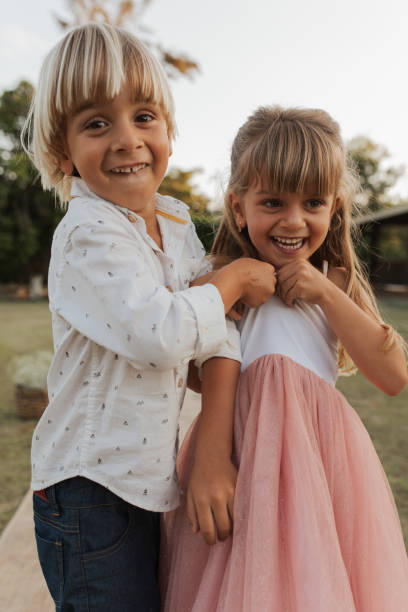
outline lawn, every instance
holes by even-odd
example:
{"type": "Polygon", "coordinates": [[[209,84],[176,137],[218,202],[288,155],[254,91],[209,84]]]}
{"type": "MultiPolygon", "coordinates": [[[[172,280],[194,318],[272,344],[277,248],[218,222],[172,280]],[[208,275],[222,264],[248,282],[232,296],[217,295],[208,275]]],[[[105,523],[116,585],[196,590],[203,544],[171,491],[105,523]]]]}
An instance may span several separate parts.
{"type": "MultiPolygon", "coordinates": [[[[0,532],[14,512],[28,487],[30,478],[29,453],[32,432],[35,425],[35,421],[23,421],[16,415],[13,383],[11,377],[10,364],[14,356],[40,349],[48,349],[52,346],[49,311],[46,302],[28,303],[8,303],[0,303],[0,386],[2,390],[0,398],[0,459],[2,467],[0,478],[0,532]]],[[[369,431],[387,474],[395,496],[407,545],[408,541],[408,387],[397,397],[389,398],[376,389],[360,375],[340,379],[338,386],[358,412],[369,431]]],[[[382,311],[387,320],[393,324],[408,340],[408,300],[388,299],[381,302],[382,311]]]]}

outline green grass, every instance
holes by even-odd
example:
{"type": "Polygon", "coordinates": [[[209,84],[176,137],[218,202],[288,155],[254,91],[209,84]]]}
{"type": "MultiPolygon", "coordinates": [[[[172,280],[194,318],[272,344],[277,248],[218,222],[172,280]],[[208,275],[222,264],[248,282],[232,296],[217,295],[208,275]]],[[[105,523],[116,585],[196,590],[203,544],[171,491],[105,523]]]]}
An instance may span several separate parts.
{"type": "MultiPolygon", "coordinates": [[[[371,385],[361,374],[350,377],[343,377],[339,379],[337,386],[347,398],[351,405],[356,409],[369,432],[388,478],[395,497],[404,534],[406,545],[408,549],[408,450],[407,444],[408,434],[408,387],[396,397],[388,397],[371,385]]],[[[408,299],[387,298],[381,300],[380,305],[381,311],[385,320],[394,326],[408,342],[408,299]]]]}
{"type": "Polygon", "coordinates": [[[13,514],[29,486],[30,474],[30,455],[31,437],[35,424],[35,420],[22,420],[16,414],[11,364],[13,357],[44,348],[51,349],[52,345],[50,313],[46,302],[36,302],[34,303],[0,303],[0,463],[2,467],[0,475],[0,531],[3,529],[13,514]]]}
{"type": "MultiPolygon", "coordinates": [[[[23,421],[16,415],[13,384],[10,373],[10,362],[14,356],[40,349],[50,349],[52,345],[49,310],[45,301],[35,303],[0,303],[0,459],[2,467],[0,475],[0,531],[2,530],[16,509],[28,487],[30,478],[29,455],[32,432],[36,421],[23,421]]],[[[393,489],[403,527],[406,543],[408,543],[408,448],[406,442],[408,438],[408,387],[397,397],[391,398],[384,395],[359,375],[339,380],[338,387],[345,395],[360,415],[371,436],[393,489]]],[[[408,339],[408,300],[387,299],[381,301],[381,309],[386,319],[391,323],[408,339]]]]}

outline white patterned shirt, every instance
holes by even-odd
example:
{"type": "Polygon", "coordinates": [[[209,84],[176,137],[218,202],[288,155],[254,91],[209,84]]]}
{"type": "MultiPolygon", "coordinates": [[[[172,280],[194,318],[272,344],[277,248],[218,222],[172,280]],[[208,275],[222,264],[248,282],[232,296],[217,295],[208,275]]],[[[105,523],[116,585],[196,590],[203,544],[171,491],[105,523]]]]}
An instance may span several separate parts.
{"type": "Polygon", "coordinates": [[[218,355],[240,360],[239,337],[234,325],[226,325],[223,302],[217,288],[211,284],[189,288],[190,281],[209,271],[210,267],[185,205],[171,197],[156,195],[156,212],[163,243],[162,251],[146,232],[144,220],[133,212],[104,200],[93,194],[82,180],[74,179],[68,211],[55,231],[49,273],[49,294],[55,353],[48,377],[49,404],[34,431],[32,450],[32,489],[37,490],[75,476],[83,476],[104,486],[132,504],[154,511],[170,510],[178,505],[179,493],[175,467],[179,412],[185,392],[189,360],[218,355]]]}

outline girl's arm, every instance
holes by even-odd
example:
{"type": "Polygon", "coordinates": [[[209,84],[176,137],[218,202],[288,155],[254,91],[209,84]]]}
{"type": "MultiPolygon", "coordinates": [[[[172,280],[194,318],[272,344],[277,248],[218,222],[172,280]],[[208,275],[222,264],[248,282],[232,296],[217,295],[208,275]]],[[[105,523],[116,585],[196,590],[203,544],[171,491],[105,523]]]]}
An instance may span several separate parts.
{"type": "Polygon", "coordinates": [[[345,294],[346,279],[345,272],[340,269],[329,271],[328,279],[306,260],[298,260],[282,267],[278,273],[278,292],[285,303],[291,306],[297,298],[320,306],[327,318],[330,325],[357,367],[365,377],[382,391],[390,395],[396,395],[404,388],[408,381],[406,359],[402,348],[397,346],[388,351],[383,350],[387,332],[382,325],[366,313],[345,294]]]}
{"type": "Polygon", "coordinates": [[[233,504],[237,471],[231,460],[233,429],[233,417],[235,394],[240,368],[239,362],[233,360],[215,357],[205,362],[203,366],[202,395],[202,405],[193,468],[187,492],[187,513],[194,532],[200,531],[208,544],[214,544],[217,539],[226,540],[232,529],[233,504]]]}

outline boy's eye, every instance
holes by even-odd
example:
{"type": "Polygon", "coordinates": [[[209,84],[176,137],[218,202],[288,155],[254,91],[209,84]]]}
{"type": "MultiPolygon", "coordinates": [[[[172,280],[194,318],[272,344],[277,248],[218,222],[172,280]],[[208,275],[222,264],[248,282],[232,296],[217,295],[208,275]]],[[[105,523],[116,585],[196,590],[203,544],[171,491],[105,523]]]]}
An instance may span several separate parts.
{"type": "Polygon", "coordinates": [[[85,129],[95,130],[100,129],[106,126],[106,121],[105,121],[101,119],[91,119],[93,120],[87,122],[85,127],[87,128],[85,129]]]}
{"type": "Polygon", "coordinates": [[[154,120],[154,116],[149,113],[141,113],[136,116],[136,121],[140,123],[147,123],[154,120]]]}

